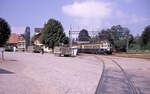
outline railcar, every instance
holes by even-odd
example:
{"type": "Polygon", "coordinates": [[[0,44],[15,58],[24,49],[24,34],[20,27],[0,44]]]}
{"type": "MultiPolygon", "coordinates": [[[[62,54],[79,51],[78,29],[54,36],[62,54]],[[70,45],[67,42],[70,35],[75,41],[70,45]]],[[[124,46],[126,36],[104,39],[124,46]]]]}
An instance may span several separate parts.
{"type": "Polygon", "coordinates": [[[82,53],[86,53],[99,54],[112,54],[112,48],[110,43],[108,42],[100,42],[102,43],[92,44],[81,44],[79,48],[79,52],[82,53]]]}
{"type": "Polygon", "coordinates": [[[76,56],[77,55],[77,51],[78,51],[77,47],[71,47],[71,48],[67,46],[58,46],[60,47],[55,47],[54,52],[55,55],[58,56],[76,56]]]}

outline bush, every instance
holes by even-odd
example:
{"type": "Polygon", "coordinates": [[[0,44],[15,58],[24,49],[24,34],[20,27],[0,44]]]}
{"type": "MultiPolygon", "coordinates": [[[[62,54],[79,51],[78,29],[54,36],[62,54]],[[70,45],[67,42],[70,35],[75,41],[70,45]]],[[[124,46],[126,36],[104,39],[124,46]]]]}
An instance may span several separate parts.
{"type": "Polygon", "coordinates": [[[129,50],[142,50],[141,46],[139,45],[141,44],[132,44],[129,46],[129,50]]]}

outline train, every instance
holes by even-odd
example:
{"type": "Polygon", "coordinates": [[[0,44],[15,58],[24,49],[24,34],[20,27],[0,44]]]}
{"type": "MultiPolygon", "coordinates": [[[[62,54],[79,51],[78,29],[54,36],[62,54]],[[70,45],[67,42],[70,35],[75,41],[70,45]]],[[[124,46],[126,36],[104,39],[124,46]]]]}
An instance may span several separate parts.
{"type": "Polygon", "coordinates": [[[112,54],[112,46],[109,42],[105,41],[101,41],[100,43],[92,44],[80,44],[80,46],[78,48],[78,52],[81,53],[85,53],[98,54],[112,54]]]}
{"type": "MultiPolygon", "coordinates": [[[[54,50],[54,54],[58,56],[75,56],[79,53],[84,53],[99,54],[112,54],[112,45],[107,41],[102,41],[98,43],[82,43],[74,45],[71,46],[71,47],[67,45],[59,46],[55,47],[54,50]]],[[[33,52],[38,53],[42,52],[41,51],[41,47],[39,46],[34,46],[34,48],[33,52]]]]}

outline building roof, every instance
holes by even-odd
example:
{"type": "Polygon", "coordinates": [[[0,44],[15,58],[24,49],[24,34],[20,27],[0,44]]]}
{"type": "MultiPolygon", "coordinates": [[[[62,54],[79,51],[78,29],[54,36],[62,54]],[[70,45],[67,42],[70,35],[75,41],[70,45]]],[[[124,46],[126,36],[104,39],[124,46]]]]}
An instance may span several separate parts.
{"type": "Polygon", "coordinates": [[[42,28],[35,28],[34,31],[35,29],[35,33],[40,33],[42,30],[42,28]]]}
{"type": "Polygon", "coordinates": [[[9,39],[7,43],[18,43],[18,39],[19,35],[14,33],[12,33],[9,38],[9,39]]]}
{"type": "Polygon", "coordinates": [[[22,42],[23,41],[24,42],[25,41],[25,37],[24,34],[19,34],[18,37],[18,42],[22,42]]]}
{"type": "Polygon", "coordinates": [[[24,38],[25,37],[24,34],[19,34],[18,37],[23,37],[24,38]]]}

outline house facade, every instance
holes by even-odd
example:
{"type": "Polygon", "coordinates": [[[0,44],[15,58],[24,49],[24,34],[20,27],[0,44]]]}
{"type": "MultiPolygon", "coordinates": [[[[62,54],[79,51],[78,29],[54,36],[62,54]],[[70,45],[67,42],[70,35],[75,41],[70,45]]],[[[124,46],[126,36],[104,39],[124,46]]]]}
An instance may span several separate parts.
{"type": "Polygon", "coordinates": [[[42,45],[39,39],[41,34],[42,28],[35,28],[34,31],[34,45],[42,45]]]}
{"type": "Polygon", "coordinates": [[[26,49],[26,41],[23,34],[20,34],[18,38],[18,44],[17,45],[18,51],[25,51],[26,49]]]}
{"type": "Polygon", "coordinates": [[[17,49],[18,39],[19,35],[15,33],[12,33],[9,38],[6,45],[6,51],[13,51],[13,48],[16,47],[17,49]]]}
{"type": "Polygon", "coordinates": [[[35,28],[34,31],[34,45],[36,46],[40,46],[38,47],[44,48],[42,49],[46,52],[51,52],[51,49],[50,49],[40,42],[40,40],[41,32],[43,28],[35,28]]]}

